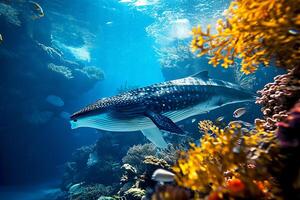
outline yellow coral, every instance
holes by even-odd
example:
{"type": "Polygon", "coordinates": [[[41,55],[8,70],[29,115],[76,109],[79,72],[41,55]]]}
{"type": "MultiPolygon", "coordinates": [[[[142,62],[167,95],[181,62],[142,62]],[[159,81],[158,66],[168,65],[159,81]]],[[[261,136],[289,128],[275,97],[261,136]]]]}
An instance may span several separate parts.
{"type": "Polygon", "coordinates": [[[282,67],[289,68],[298,67],[300,63],[300,50],[299,46],[300,42],[300,0],[234,0],[226,12],[226,20],[218,20],[216,29],[218,33],[212,34],[210,30],[210,24],[207,28],[206,32],[202,30],[200,26],[192,29],[193,39],[191,43],[191,48],[194,52],[198,51],[198,57],[208,53],[212,56],[209,63],[215,66],[219,64],[225,68],[234,63],[234,59],[241,58],[241,69],[244,73],[248,74],[253,72],[257,69],[259,64],[269,65],[272,59],[275,58],[276,64],[282,67]]]}
{"type": "Polygon", "coordinates": [[[212,134],[206,132],[200,141],[202,146],[197,146],[191,143],[191,148],[186,152],[182,152],[181,156],[176,166],[172,168],[176,174],[176,180],[178,185],[192,190],[200,194],[211,194],[215,192],[220,192],[220,188],[232,192],[240,197],[245,197],[245,195],[251,193],[254,197],[270,195],[270,190],[276,188],[270,177],[271,177],[267,169],[268,164],[277,157],[270,157],[270,151],[275,151],[277,146],[276,140],[273,132],[265,132],[262,128],[258,127],[254,130],[250,131],[245,131],[241,125],[237,123],[232,123],[222,130],[213,124],[210,128],[212,134]],[[262,184],[267,182],[270,185],[262,184]]]}
{"type": "Polygon", "coordinates": [[[210,131],[210,130],[213,126],[213,122],[209,120],[203,120],[199,122],[198,125],[199,130],[205,133],[211,132],[210,131]]]}

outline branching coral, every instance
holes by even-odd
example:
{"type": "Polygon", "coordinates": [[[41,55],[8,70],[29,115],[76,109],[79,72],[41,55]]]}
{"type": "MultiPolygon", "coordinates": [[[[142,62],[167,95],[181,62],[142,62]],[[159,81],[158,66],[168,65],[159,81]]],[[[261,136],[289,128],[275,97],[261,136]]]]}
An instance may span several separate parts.
{"type": "Polygon", "coordinates": [[[96,184],[94,185],[87,185],[85,186],[79,185],[73,193],[70,193],[69,198],[73,200],[96,200],[103,195],[107,195],[111,193],[112,188],[111,187],[100,184],[96,184]]]}
{"type": "Polygon", "coordinates": [[[198,125],[199,130],[203,132],[207,133],[211,132],[211,128],[213,127],[213,122],[209,120],[203,120],[199,122],[198,125]]]}
{"type": "Polygon", "coordinates": [[[292,108],[295,103],[300,99],[300,81],[294,70],[292,70],[286,74],[277,76],[273,79],[276,80],[272,83],[269,83],[261,90],[257,93],[261,96],[255,102],[263,106],[262,110],[265,120],[256,120],[264,125],[265,129],[272,130],[276,130],[276,123],[284,119],[287,115],[288,110],[292,108]]]}
{"type": "Polygon", "coordinates": [[[260,127],[246,133],[238,123],[233,123],[224,129],[220,129],[214,125],[210,129],[213,134],[206,132],[202,138],[200,147],[191,143],[191,149],[187,152],[183,153],[177,164],[173,169],[177,174],[176,179],[178,185],[188,188],[194,191],[198,194],[207,194],[221,196],[226,194],[232,197],[249,197],[250,194],[252,198],[273,197],[276,186],[268,169],[269,164],[276,160],[276,156],[271,157],[276,150],[277,144],[275,136],[272,132],[266,132],[260,127]]]}
{"type": "Polygon", "coordinates": [[[137,168],[141,165],[146,156],[153,155],[157,154],[156,153],[156,148],[153,144],[149,143],[148,144],[140,145],[136,145],[132,147],[128,150],[127,155],[123,157],[122,161],[124,164],[127,163],[137,168]]]}
{"type": "Polygon", "coordinates": [[[247,75],[241,71],[241,67],[236,65],[234,67],[234,78],[235,82],[243,88],[249,90],[249,91],[252,90],[256,81],[256,77],[254,73],[249,75],[247,75]]]}
{"type": "Polygon", "coordinates": [[[152,174],[156,169],[161,168],[166,169],[170,169],[170,165],[163,159],[160,159],[154,156],[146,156],[143,162],[144,166],[145,164],[146,171],[150,171],[151,172],[146,174],[152,174]]]}
{"type": "Polygon", "coordinates": [[[213,34],[209,25],[205,32],[199,27],[192,29],[193,39],[191,46],[194,52],[198,51],[198,57],[207,54],[212,55],[210,63],[216,66],[220,63],[225,68],[234,63],[234,59],[241,58],[242,71],[247,74],[254,72],[258,68],[259,64],[269,65],[272,59],[275,57],[276,65],[290,69],[295,67],[299,67],[300,61],[300,17],[299,12],[300,8],[300,4],[299,0],[263,0],[259,1],[253,0],[234,0],[231,4],[225,14],[226,20],[219,19],[217,23],[217,33],[213,34]]]}
{"type": "Polygon", "coordinates": [[[134,200],[138,200],[142,199],[142,198],[145,194],[145,190],[143,190],[139,188],[130,188],[129,190],[125,192],[125,199],[134,200]]]}

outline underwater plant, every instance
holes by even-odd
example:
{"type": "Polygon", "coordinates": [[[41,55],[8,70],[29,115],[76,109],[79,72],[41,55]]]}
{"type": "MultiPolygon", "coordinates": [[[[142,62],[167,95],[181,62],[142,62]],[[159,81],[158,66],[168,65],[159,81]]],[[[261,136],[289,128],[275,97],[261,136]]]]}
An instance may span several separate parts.
{"type": "Polygon", "coordinates": [[[191,147],[187,152],[183,152],[177,164],[172,168],[176,174],[176,181],[179,186],[192,190],[196,196],[203,197],[207,196],[210,199],[223,199],[225,196],[233,198],[273,198],[279,190],[269,168],[272,162],[278,159],[278,144],[275,136],[273,132],[266,132],[262,127],[256,126],[256,129],[249,131],[245,131],[240,123],[232,123],[223,130],[214,125],[207,129],[200,141],[201,145],[197,146],[191,143],[191,147]]]}
{"type": "Polygon", "coordinates": [[[257,92],[260,96],[257,98],[256,103],[262,106],[261,110],[264,116],[264,120],[257,119],[257,121],[264,125],[265,129],[270,130],[275,130],[277,126],[276,127],[276,123],[282,120],[287,117],[287,113],[300,98],[300,81],[297,74],[296,74],[295,70],[290,70],[287,74],[281,75],[276,76],[273,83],[269,83],[265,85],[263,89],[257,92]]]}
{"type": "Polygon", "coordinates": [[[252,73],[262,64],[268,66],[275,58],[276,65],[288,69],[296,68],[299,69],[300,53],[299,45],[300,41],[300,16],[299,14],[300,4],[299,0],[280,0],[276,1],[272,0],[263,0],[259,1],[251,0],[236,0],[231,2],[230,7],[225,11],[225,20],[219,19],[217,23],[216,33],[212,33],[210,24],[204,32],[201,27],[196,27],[192,29],[193,39],[191,45],[192,51],[197,53],[198,57],[207,54],[212,56],[209,62],[215,66],[221,63],[222,67],[227,68],[234,63],[237,58],[241,58],[241,70],[246,74],[252,73]]]}

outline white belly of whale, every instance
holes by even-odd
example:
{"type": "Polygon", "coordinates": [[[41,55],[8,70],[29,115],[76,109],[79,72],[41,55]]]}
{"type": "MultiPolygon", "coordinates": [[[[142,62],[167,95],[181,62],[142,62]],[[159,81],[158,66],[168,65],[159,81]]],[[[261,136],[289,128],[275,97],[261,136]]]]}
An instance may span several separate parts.
{"type": "MultiPolygon", "coordinates": [[[[96,115],[87,117],[80,119],[79,118],[76,122],[72,121],[71,120],[71,125],[72,129],[78,128],[81,127],[89,127],[104,130],[110,131],[125,132],[135,131],[152,128],[156,127],[152,120],[145,116],[138,117],[130,119],[117,119],[112,117],[108,114],[104,113],[105,114],[96,115]]],[[[167,112],[163,113],[163,115],[171,119],[172,121],[177,122],[199,113],[195,112],[198,111],[193,107],[191,108],[177,111],[167,112]]]]}
{"type": "MultiPolygon", "coordinates": [[[[86,117],[79,119],[75,122],[71,120],[71,128],[73,129],[81,127],[88,127],[93,128],[110,131],[121,132],[126,132],[137,131],[156,127],[154,123],[148,117],[144,116],[134,118],[130,119],[117,119],[106,113],[102,114],[96,115],[86,117]]],[[[199,104],[193,107],[188,108],[175,111],[166,112],[162,114],[169,118],[174,122],[178,122],[183,120],[189,117],[210,111],[221,106],[216,106],[216,102],[220,99],[216,97],[208,101],[199,104]]],[[[228,104],[244,102],[249,100],[245,100],[241,101],[232,101],[222,105],[228,105],[228,104]]]]}

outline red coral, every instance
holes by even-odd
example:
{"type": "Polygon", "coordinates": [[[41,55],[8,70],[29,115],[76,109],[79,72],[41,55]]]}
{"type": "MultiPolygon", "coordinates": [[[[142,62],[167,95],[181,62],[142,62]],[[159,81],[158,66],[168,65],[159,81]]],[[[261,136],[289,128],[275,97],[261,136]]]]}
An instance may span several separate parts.
{"type": "Polygon", "coordinates": [[[243,191],[245,188],[245,184],[239,179],[231,179],[227,181],[227,188],[232,192],[237,193],[243,191]]]}

